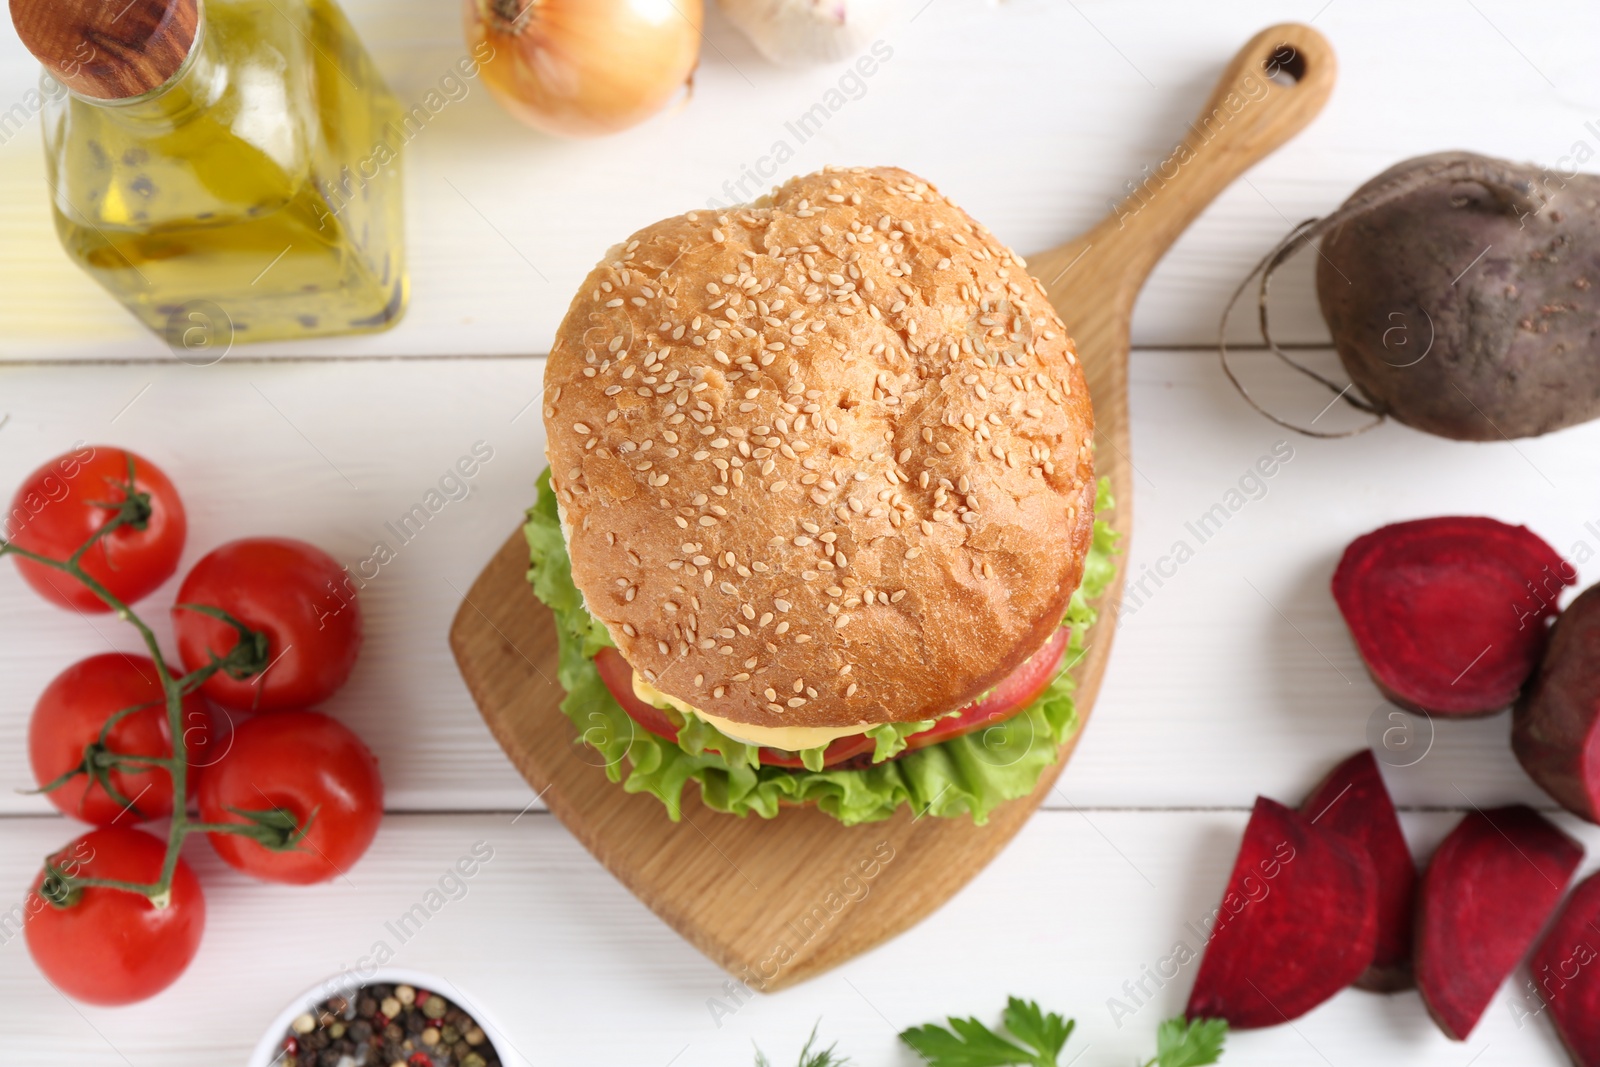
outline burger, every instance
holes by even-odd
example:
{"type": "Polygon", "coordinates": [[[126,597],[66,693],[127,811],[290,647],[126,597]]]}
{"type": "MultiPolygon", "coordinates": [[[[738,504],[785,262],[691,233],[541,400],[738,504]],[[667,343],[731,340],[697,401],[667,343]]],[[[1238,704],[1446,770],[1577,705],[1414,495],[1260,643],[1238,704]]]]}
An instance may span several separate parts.
{"type": "Polygon", "coordinates": [[[1110,502],[1094,477],[1093,414],[1073,342],[1023,261],[926,182],[898,168],[832,169],[791,180],[752,205],[692,212],[648,226],[608,252],[571,304],[546,363],[543,400],[548,465],[526,527],[534,591],[557,617],[564,712],[615,782],[661,799],[675,819],[689,782],[715,811],[774,817],[784,805],[811,804],[847,824],[886,819],[904,805],[919,815],[987,817],[999,803],[1029,793],[1079,724],[1069,672],[1111,573],[1112,534],[1094,516],[1110,502]]]}

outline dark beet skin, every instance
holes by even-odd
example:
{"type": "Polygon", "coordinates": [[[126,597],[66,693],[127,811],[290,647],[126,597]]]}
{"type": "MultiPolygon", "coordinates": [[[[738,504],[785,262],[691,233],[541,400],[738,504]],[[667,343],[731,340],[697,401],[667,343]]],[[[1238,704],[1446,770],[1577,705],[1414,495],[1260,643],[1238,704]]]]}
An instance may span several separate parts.
{"type": "Polygon", "coordinates": [[[1391,701],[1410,710],[1441,716],[1491,715],[1511,705],[1537,666],[1548,639],[1548,619],[1557,613],[1560,592],[1575,581],[1576,570],[1530,530],[1479,517],[1443,517],[1391,524],[1355,540],[1346,550],[1333,577],[1332,592],[1372,679],[1391,701]]]}
{"type": "Polygon", "coordinates": [[[1417,984],[1431,1015],[1449,1038],[1465,1041],[1504,981],[1520,963],[1559,902],[1565,888],[1583,858],[1583,847],[1529,807],[1519,805],[1468,813],[1440,846],[1421,882],[1415,962],[1417,984]]]}
{"type": "Polygon", "coordinates": [[[1355,983],[1356,987],[1375,992],[1393,992],[1413,987],[1412,955],[1418,874],[1391,798],[1371,750],[1362,750],[1336,767],[1302,805],[1300,811],[1318,827],[1339,834],[1370,857],[1376,874],[1378,930],[1373,962],[1355,983]]]}
{"type": "Polygon", "coordinates": [[[1566,808],[1592,822],[1600,820],[1600,585],[1584,592],[1561,614],[1535,679],[1516,708],[1513,720],[1512,745],[1519,760],[1532,779],[1566,808]]]}
{"type": "Polygon", "coordinates": [[[1577,886],[1529,962],[1532,981],[1548,1008],[1558,1034],[1578,1067],[1600,1067],[1600,875],[1594,875],[1577,886]]]}
{"type": "Polygon", "coordinates": [[[1451,161],[1498,178],[1551,198],[1536,212],[1512,206],[1482,183],[1445,176],[1335,225],[1323,238],[1315,279],[1319,302],[1343,365],[1357,387],[1376,408],[1420,430],[1454,439],[1490,441],[1541,434],[1600,417],[1600,176],[1564,175],[1468,153],[1445,153],[1404,161],[1363,185],[1345,202],[1348,208],[1386,184],[1451,161]]]}
{"type": "Polygon", "coordinates": [[[1312,823],[1310,819],[1268,798],[1257,799],[1185,1012],[1190,1019],[1221,1018],[1238,1030],[1272,1026],[1300,1017],[1354,982],[1373,961],[1378,930],[1377,883],[1371,860],[1347,840],[1312,823]]]}

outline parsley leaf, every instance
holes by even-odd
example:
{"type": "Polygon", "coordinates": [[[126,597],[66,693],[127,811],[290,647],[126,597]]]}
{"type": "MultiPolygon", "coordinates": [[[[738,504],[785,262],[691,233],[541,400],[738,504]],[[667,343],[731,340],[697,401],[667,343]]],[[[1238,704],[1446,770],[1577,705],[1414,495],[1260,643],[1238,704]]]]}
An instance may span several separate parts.
{"type": "Polygon", "coordinates": [[[1186,1021],[1182,1016],[1163,1022],[1157,1030],[1158,1055],[1145,1067],[1200,1067],[1217,1063],[1221,1056],[1228,1028],[1226,1021],[1219,1019],[1203,1019],[1186,1021]]]}
{"type": "MultiPolygon", "coordinates": [[[[1043,1012],[1037,1003],[1010,997],[1002,1017],[1005,1035],[993,1031],[975,1018],[948,1017],[949,1029],[932,1023],[902,1031],[900,1039],[919,1054],[928,1067],[1058,1067],[1061,1053],[1076,1025],[1059,1014],[1043,1012]]],[[[1157,1033],[1157,1055],[1143,1067],[1206,1067],[1220,1061],[1229,1025],[1222,1019],[1204,1019],[1189,1021],[1180,1016],[1161,1023],[1157,1033]]]]}
{"type": "MultiPolygon", "coordinates": [[[[850,1059],[836,1055],[834,1044],[813,1052],[813,1047],[817,1040],[817,1028],[815,1025],[800,1054],[798,1067],[849,1067],[850,1059]]],[[[771,1063],[758,1046],[756,1050],[755,1067],[771,1067],[771,1063]]]]}
{"type": "Polygon", "coordinates": [[[949,1030],[932,1023],[900,1033],[901,1040],[918,1053],[930,1067],[1057,1067],[1057,1058],[1075,1024],[1054,1013],[1044,1014],[1037,1004],[1011,997],[1003,1017],[1005,1028],[1028,1048],[1013,1042],[991,1030],[975,1018],[948,1018],[949,1030]]]}
{"type": "Polygon", "coordinates": [[[1075,1022],[1055,1013],[1044,1014],[1036,1003],[1009,996],[1007,1007],[1002,1017],[1004,1025],[1010,1033],[1048,1058],[1049,1064],[1054,1064],[1075,1027],[1075,1022]]]}

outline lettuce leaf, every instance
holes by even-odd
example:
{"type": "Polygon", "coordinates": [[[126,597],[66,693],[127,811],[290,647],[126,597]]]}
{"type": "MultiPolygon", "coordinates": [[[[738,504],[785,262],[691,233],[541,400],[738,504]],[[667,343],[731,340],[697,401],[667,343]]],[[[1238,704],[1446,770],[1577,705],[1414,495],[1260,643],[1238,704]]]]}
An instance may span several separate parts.
{"type": "MultiPolygon", "coordinates": [[[[529,580],[536,594],[555,614],[560,645],[559,680],[568,693],[560,707],[578,730],[577,744],[588,744],[603,756],[608,777],[629,792],[657,796],[675,822],[681,817],[681,794],[691,780],[699,786],[703,803],[712,809],[741,816],[775,817],[782,805],[811,803],[848,825],[887,819],[904,804],[919,816],[968,816],[981,825],[999,804],[1031,793],[1043,771],[1058,758],[1059,748],[1079,727],[1070,668],[1082,658],[1084,636],[1098,615],[1089,602],[1102,595],[1115,575],[1116,533],[1097,518],[1082,583],[1071,599],[1063,624],[1071,629],[1064,669],[1029,707],[1005,722],[861,770],[820,770],[820,749],[802,754],[808,769],[798,770],[759,766],[756,748],[727,738],[707,723],[690,716],[676,744],[639,728],[606,689],[592,660],[599,649],[613,645],[603,625],[589,615],[574,584],[548,470],[538,480],[538,501],[528,512],[525,531],[530,551],[529,580]]],[[[932,721],[874,728],[876,761],[903,751],[907,735],[931,725],[932,721]]],[[[1107,480],[1097,486],[1097,514],[1113,507],[1107,480]]]]}

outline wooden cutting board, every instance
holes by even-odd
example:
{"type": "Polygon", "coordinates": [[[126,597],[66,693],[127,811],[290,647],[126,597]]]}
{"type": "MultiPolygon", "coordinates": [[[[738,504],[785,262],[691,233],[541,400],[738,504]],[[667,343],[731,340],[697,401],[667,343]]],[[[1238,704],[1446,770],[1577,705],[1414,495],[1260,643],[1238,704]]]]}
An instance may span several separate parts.
{"type": "MultiPolygon", "coordinates": [[[[1053,787],[1077,739],[1070,739],[1033,794],[1002,806],[985,826],[903,812],[887,822],[848,828],[812,809],[786,809],[774,820],[732,818],[703,807],[694,789],[685,790],[682,822],[672,823],[655,797],[628,794],[607,779],[597,752],[575,742],[576,729],[558,709],[557,642],[551,614],[535,599],[525,578],[529,555],[520,530],[511,536],[474,583],[453,623],[450,640],[463,676],[493,735],[544,802],[597,859],[668,924],[729,973],[761,991],[774,991],[816,975],[911,927],[949,899],[1004,847],[1053,787]]],[[[1305,126],[1324,104],[1335,78],[1335,61],[1328,43],[1310,27],[1286,23],[1258,33],[1231,61],[1205,107],[1170,157],[1137,177],[1139,188],[1093,230],[1030,261],[1075,340],[1087,374],[1097,420],[1097,468],[1111,479],[1118,506],[1109,517],[1128,547],[1133,497],[1127,411],[1129,324],[1136,297],[1149,272],[1180,233],[1226,185],[1305,126]]],[[[1096,698],[1111,650],[1123,579],[1120,570],[1075,672],[1080,717],[1086,719],[1096,698]]]]}

